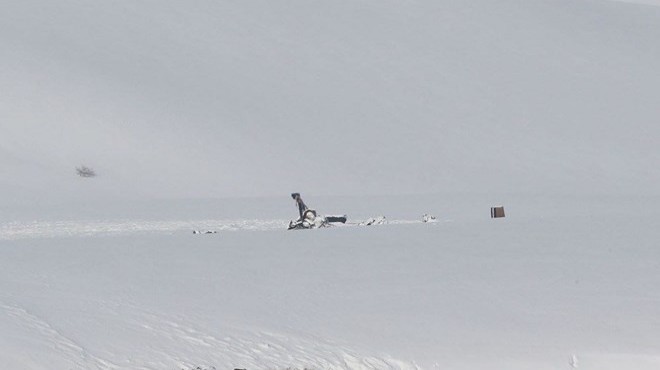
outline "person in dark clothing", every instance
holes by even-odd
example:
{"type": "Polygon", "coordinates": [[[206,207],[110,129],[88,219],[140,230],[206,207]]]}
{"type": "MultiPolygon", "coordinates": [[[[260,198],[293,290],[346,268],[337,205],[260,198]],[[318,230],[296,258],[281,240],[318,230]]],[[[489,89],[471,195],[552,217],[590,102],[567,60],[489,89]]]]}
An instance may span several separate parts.
{"type": "Polygon", "coordinates": [[[292,193],[291,195],[294,200],[295,200],[299,210],[300,220],[303,220],[304,215],[308,208],[303,201],[299,193],[292,193]]]}

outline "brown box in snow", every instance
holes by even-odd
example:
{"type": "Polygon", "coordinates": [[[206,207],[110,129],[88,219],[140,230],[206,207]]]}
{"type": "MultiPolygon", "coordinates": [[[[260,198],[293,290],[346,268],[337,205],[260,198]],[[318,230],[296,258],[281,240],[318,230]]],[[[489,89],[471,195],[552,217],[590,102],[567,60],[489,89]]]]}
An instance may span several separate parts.
{"type": "Polygon", "coordinates": [[[491,207],[491,218],[501,218],[505,217],[504,207],[502,206],[498,206],[496,207],[491,207]]]}

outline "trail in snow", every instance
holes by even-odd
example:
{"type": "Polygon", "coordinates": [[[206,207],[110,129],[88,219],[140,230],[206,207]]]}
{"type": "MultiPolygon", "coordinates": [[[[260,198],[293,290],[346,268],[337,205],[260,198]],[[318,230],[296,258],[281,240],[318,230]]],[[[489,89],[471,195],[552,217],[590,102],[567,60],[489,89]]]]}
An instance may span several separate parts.
{"type": "Polygon", "coordinates": [[[90,353],[82,346],[56,329],[49,323],[45,320],[21,307],[5,304],[0,302],[0,317],[6,317],[13,321],[11,325],[20,327],[20,331],[33,342],[36,341],[48,348],[52,351],[57,353],[58,360],[68,363],[73,368],[79,369],[100,370],[118,369],[117,365],[109,361],[96,356],[90,353]]]}
{"type": "Polygon", "coordinates": [[[161,341],[159,353],[151,358],[159,358],[159,367],[176,364],[178,368],[195,368],[200,365],[212,368],[232,368],[263,369],[265,365],[269,369],[354,369],[359,370],[382,369],[418,369],[417,365],[386,357],[378,357],[362,354],[354,350],[320,338],[295,336],[263,331],[253,331],[228,327],[222,332],[212,332],[199,327],[182,316],[168,316],[162,313],[150,312],[134,307],[135,321],[131,323],[161,341]],[[204,364],[195,363],[194,358],[207,358],[204,364]],[[186,355],[177,352],[177,348],[186,348],[186,355]],[[161,348],[175,349],[170,352],[161,348]]]}
{"type": "Polygon", "coordinates": [[[167,221],[143,220],[125,220],[103,221],[99,220],[85,221],[43,221],[21,222],[8,222],[0,225],[0,239],[7,240],[29,238],[49,238],[75,236],[124,235],[138,233],[168,233],[182,231],[190,231],[194,229],[224,231],[253,230],[267,230],[284,229],[288,221],[282,220],[263,220],[256,219],[252,220],[189,220],[167,221]]]}
{"type": "Polygon", "coordinates": [[[319,338],[306,338],[261,331],[251,331],[227,327],[219,332],[202,329],[182,316],[173,316],[149,311],[126,302],[117,302],[130,314],[122,323],[124,330],[135,332],[139,337],[147,339],[147,343],[158,343],[158,346],[143,346],[139,354],[127,357],[126,354],[104,350],[104,358],[92,353],[82,345],[53,326],[45,319],[21,307],[0,302],[0,325],[3,317],[9,319],[13,328],[11,332],[14,336],[26,338],[42,347],[46,353],[52,354],[58,366],[63,365],[73,369],[105,370],[122,369],[164,369],[168,368],[187,369],[217,369],[232,368],[263,369],[266,363],[268,369],[345,369],[368,370],[374,369],[409,370],[419,369],[414,363],[408,363],[387,357],[378,357],[361,354],[354,350],[319,338]]]}
{"type": "MultiPolygon", "coordinates": [[[[0,240],[11,240],[31,238],[85,237],[92,236],[101,236],[124,235],[144,233],[160,234],[167,233],[190,232],[194,230],[199,230],[203,233],[208,230],[220,232],[237,231],[256,231],[285,230],[289,220],[273,219],[238,219],[234,220],[220,219],[208,219],[204,220],[179,220],[169,221],[147,220],[124,220],[104,221],[100,220],[58,221],[15,221],[0,223],[0,240]]],[[[388,220],[386,224],[397,225],[423,223],[419,220],[388,220]]],[[[360,226],[358,222],[350,222],[345,225],[336,225],[342,227],[360,226]]]]}

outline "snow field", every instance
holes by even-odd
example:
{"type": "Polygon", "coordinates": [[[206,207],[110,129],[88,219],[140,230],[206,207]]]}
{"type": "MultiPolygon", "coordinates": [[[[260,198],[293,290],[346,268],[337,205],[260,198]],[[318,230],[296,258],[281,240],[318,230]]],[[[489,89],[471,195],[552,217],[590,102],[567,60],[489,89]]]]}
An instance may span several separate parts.
{"type": "Polygon", "coordinates": [[[489,220],[487,207],[482,218],[459,215],[451,222],[382,225],[375,227],[341,227],[308,231],[222,232],[208,236],[189,233],[139,233],[110,236],[39,237],[0,241],[2,361],[22,368],[41,369],[52,363],[59,368],[150,369],[201,367],[263,369],[307,368],[320,369],[503,369],[592,369],[654,369],[658,364],[656,343],[660,343],[660,307],[655,293],[660,280],[657,221],[659,201],[655,198],[595,197],[588,199],[541,199],[532,207],[521,207],[530,200],[503,202],[508,211],[506,219],[489,220]]]}

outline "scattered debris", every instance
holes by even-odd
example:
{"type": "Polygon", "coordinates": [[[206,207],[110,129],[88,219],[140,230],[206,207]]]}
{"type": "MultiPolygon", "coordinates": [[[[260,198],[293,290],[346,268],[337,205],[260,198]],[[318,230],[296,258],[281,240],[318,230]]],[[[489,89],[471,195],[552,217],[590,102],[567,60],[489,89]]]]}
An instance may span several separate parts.
{"type": "Polygon", "coordinates": [[[359,224],[359,225],[364,226],[380,225],[387,224],[387,220],[385,216],[377,216],[379,217],[371,218],[369,219],[359,224]]]}
{"type": "Polygon", "coordinates": [[[424,214],[422,218],[422,222],[426,223],[433,222],[437,222],[437,220],[435,216],[428,214],[424,214]]]}
{"type": "Polygon", "coordinates": [[[300,217],[296,220],[291,220],[288,225],[287,229],[291,230],[312,229],[328,227],[336,223],[346,223],[347,219],[346,215],[332,216],[322,216],[317,214],[316,210],[308,208],[303,201],[299,193],[292,193],[291,196],[296,202],[299,212],[300,217]]]}
{"type": "Polygon", "coordinates": [[[303,214],[302,219],[294,220],[290,221],[287,229],[289,230],[310,229],[321,228],[329,226],[329,222],[325,219],[327,218],[321,216],[317,216],[316,211],[311,209],[306,209],[303,214]]]}
{"type": "Polygon", "coordinates": [[[195,230],[193,230],[193,234],[216,234],[217,232],[218,231],[213,231],[209,230],[205,231],[195,230]]]}

